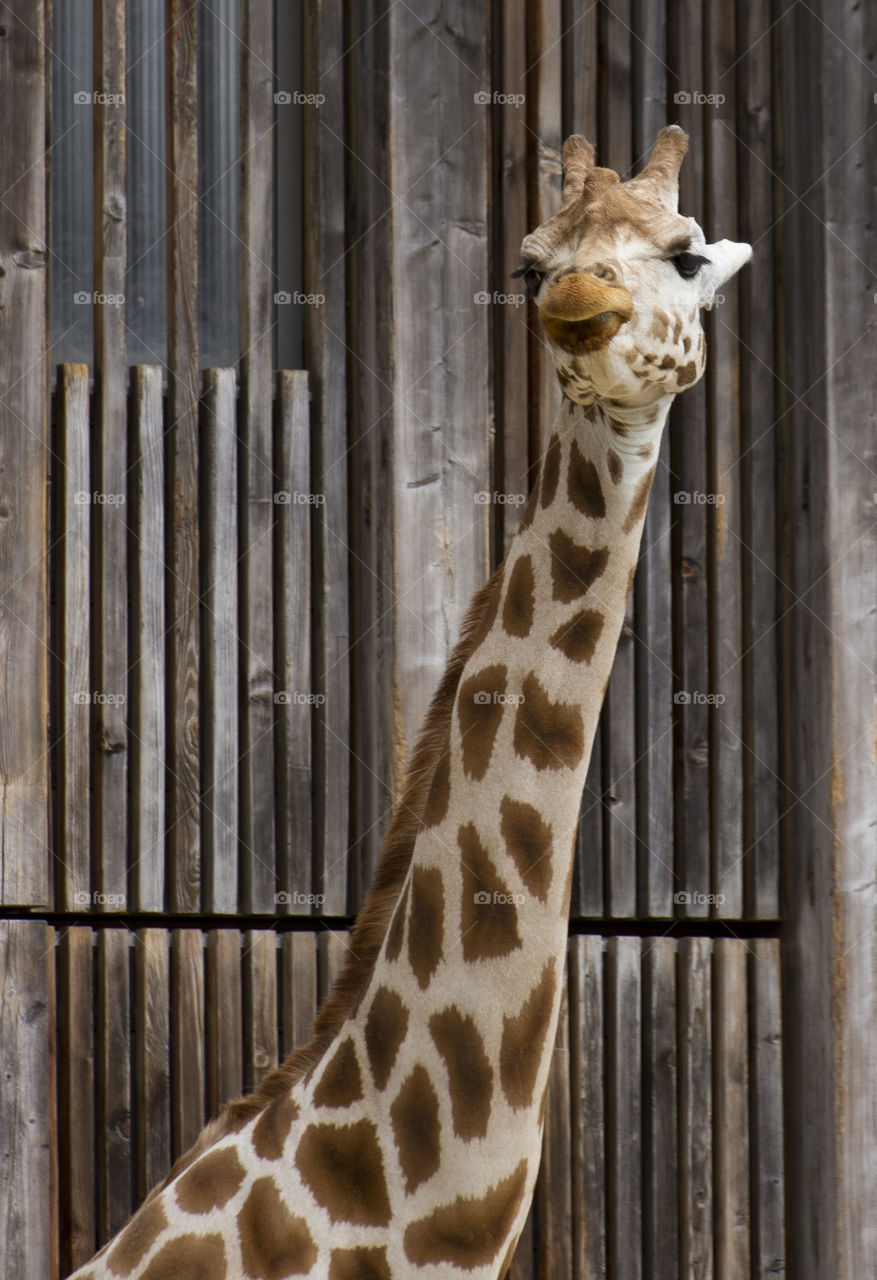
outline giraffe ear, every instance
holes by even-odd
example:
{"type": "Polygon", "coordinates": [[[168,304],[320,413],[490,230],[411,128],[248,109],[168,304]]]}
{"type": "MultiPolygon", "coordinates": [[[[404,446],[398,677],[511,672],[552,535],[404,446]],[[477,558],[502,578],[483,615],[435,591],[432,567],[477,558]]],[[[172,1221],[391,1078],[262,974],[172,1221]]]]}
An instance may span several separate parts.
{"type": "Polygon", "coordinates": [[[698,279],[701,283],[701,293],[700,306],[710,310],[716,301],[716,295],[721,286],[736,274],[738,270],[752,258],[753,249],[748,243],[723,240],[704,246],[703,253],[709,260],[709,264],[704,266],[698,275],[698,279]]]}
{"type": "Polygon", "coordinates": [[[594,146],[581,135],[573,135],[564,142],[562,150],[563,181],[562,192],[562,204],[566,206],[581,197],[588,174],[594,166],[595,151],[594,146]]]}

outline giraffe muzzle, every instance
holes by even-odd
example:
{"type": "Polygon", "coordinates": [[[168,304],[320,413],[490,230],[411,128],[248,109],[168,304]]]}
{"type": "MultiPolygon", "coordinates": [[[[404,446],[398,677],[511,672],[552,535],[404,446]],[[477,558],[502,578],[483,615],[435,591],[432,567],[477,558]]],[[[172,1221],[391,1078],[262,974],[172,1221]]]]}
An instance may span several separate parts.
{"type": "Polygon", "coordinates": [[[610,283],[588,272],[569,271],[549,287],[539,309],[540,320],[550,339],[564,350],[575,355],[583,355],[605,346],[634,312],[631,295],[624,286],[610,283]]]}

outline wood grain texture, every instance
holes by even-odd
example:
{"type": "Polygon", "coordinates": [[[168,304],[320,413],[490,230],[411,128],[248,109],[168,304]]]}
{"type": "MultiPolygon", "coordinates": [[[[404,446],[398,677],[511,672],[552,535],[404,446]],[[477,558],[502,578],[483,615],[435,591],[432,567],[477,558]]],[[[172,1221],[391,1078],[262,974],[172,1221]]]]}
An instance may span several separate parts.
{"type": "Polygon", "coordinates": [[[225,1102],[241,1093],[244,1085],[241,953],[241,934],[236,929],[213,929],[207,934],[206,983],[207,1109],[208,1117],[215,1116],[225,1102]]]}
{"type": "Polygon", "coordinates": [[[57,1136],[60,1272],[65,1275],[87,1262],[93,1255],[97,1246],[95,1231],[95,1082],[92,930],[87,927],[73,927],[62,935],[58,943],[57,980],[58,1018],[58,1127],[57,1136]]]}
{"type": "Polygon", "coordinates": [[[750,1074],[752,1101],[750,1125],[751,1139],[751,1175],[752,1273],[756,1280],[767,1280],[784,1272],[786,1255],[785,1234],[785,1193],[783,1127],[783,1033],[781,1002],[781,946],[777,940],[759,939],[753,942],[748,956],[750,1031],[750,1074]]]}
{"type": "Polygon", "coordinates": [[[713,1274],[713,1097],[712,1080],[713,1054],[711,1004],[711,947],[708,939],[693,937],[678,940],[678,999],[679,1163],[679,1228],[680,1252],[679,1273],[701,1280],[709,1280],[713,1274]]]}
{"type": "Polygon", "coordinates": [[[241,898],[244,911],[275,911],[275,692],[281,691],[274,651],[274,589],[273,552],[276,485],[273,464],[272,413],[274,300],[274,216],[272,190],[274,134],[274,17],[272,0],[245,0],[241,7],[241,83],[239,227],[239,271],[241,376],[239,484],[241,687],[241,838],[247,855],[242,862],[241,898]]]}
{"type": "Polygon", "coordinates": [[[278,988],[277,937],[273,930],[258,931],[250,930],[244,936],[243,967],[244,1070],[244,1086],[247,1091],[257,1088],[265,1074],[279,1062],[278,1028],[278,988]]]}
{"type": "Polygon", "coordinates": [[[46,361],[46,221],[45,190],[46,16],[43,1],[16,0],[3,11],[6,34],[0,45],[0,105],[5,119],[15,118],[15,127],[0,150],[0,259],[0,341],[4,354],[0,372],[0,669],[16,673],[0,687],[0,902],[11,905],[48,905],[50,900],[48,870],[48,762],[47,757],[48,687],[47,664],[48,614],[45,562],[47,523],[46,473],[47,469],[48,392],[46,361]]]}
{"type": "Polygon", "coordinates": [[[238,528],[230,513],[237,511],[237,461],[238,445],[235,370],[205,370],[201,439],[201,475],[203,546],[202,645],[203,676],[201,693],[202,755],[202,851],[204,908],[212,912],[232,913],[239,909],[239,836],[246,840],[244,861],[251,861],[248,839],[239,828],[239,761],[244,750],[239,713],[240,645],[238,606],[238,528]]]}
{"type": "Polygon", "coordinates": [[[133,372],[131,405],[132,415],[131,504],[128,518],[132,529],[130,671],[131,809],[130,886],[134,910],[162,911],[165,903],[166,793],[166,728],[167,724],[165,572],[164,414],[161,367],[140,365],[133,372]]]}
{"type": "Polygon", "coordinates": [[[95,1058],[96,1106],[96,1195],[98,1244],[103,1244],[120,1230],[133,1210],[131,1131],[131,1081],[130,932],[124,928],[103,928],[97,932],[96,955],[95,1058]]]}
{"type": "Polygon", "coordinates": [[[91,707],[87,697],[91,690],[89,609],[91,564],[90,505],[80,499],[91,492],[89,457],[90,415],[88,367],[73,364],[61,366],[54,448],[58,460],[53,485],[56,536],[53,562],[57,585],[56,619],[58,663],[54,739],[55,745],[54,764],[58,776],[53,868],[56,907],[63,910],[80,910],[91,903],[91,707]]]}
{"type": "Polygon", "coordinates": [[[732,938],[716,939],[713,956],[715,1085],[714,1114],[715,1239],[715,1280],[746,1280],[750,1276],[751,1234],[750,1211],[750,1091],[746,943],[732,938]]]}
{"type": "Polygon", "coordinates": [[[175,1160],[191,1146],[206,1120],[207,1078],[206,1018],[207,982],[205,976],[205,947],[202,931],[195,929],[179,929],[171,931],[170,948],[171,999],[170,1006],[171,1070],[173,1084],[171,1102],[171,1161],[175,1160]]]}
{"type": "Polygon", "coordinates": [[[643,1271],[650,1280],[677,1280],[680,1273],[678,1233],[680,1188],[678,1142],[677,958],[675,942],[664,937],[643,942],[643,1144],[644,1152],[643,1271]]]}
{"type": "Polygon", "coordinates": [[[307,932],[282,934],[280,967],[281,977],[281,999],[282,1051],[285,1058],[296,1048],[309,1043],[317,1005],[317,960],[315,935],[307,932]]]}
{"type": "Polygon", "coordinates": [[[571,1110],[573,1131],[573,1155],[571,1177],[573,1212],[573,1275],[576,1280],[589,1280],[606,1274],[606,1181],[604,979],[605,970],[603,944],[599,937],[576,937],[569,942],[569,960],[571,1110]]]}
{"type": "Polygon", "coordinates": [[[606,956],[606,1178],[606,1240],[607,1272],[621,1280],[639,1280],[642,1275],[642,1162],[641,1029],[642,1013],[640,943],[638,939],[614,937],[608,940],[606,956]]]}
{"type": "Polygon", "coordinates": [[[158,928],[137,930],[133,952],[134,980],[133,1142],[135,1161],[135,1203],[139,1204],[151,1188],[167,1174],[171,1164],[171,1034],[170,939],[168,930],[158,928]]]}
{"type": "Polygon", "coordinates": [[[200,382],[197,303],[198,287],[197,0],[166,0],[167,133],[168,397],[167,470],[170,496],[168,555],[171,576],[168,604],[168,670],[170,717],[168,728],[168,835],[169,841],[168,898],[171,911],[197,911],[201,899],[199,685],[200,673],[198,430],[200,382]]]}

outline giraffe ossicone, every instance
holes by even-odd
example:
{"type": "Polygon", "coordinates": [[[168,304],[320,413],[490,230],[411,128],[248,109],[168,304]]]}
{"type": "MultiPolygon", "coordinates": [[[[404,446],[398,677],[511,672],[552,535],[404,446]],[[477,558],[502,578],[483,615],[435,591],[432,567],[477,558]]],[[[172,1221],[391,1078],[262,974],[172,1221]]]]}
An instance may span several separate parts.
{"type": "Polygon", "coordinates": [[[590,751],[632,581],[662,432],[672,399],[703,374],[706,348],[698,314],[752,254],[748,244],[707,243],[696,221],[678,214],[678,173],[688,140],[674,125],[661,129],[645,168],[628,182],[594,163],[594,148],[577,136],[564,144],[562,208],[523,240],[521,273],[534,297],[565,396],[535,486],[505,562],[475,597],[424,726],[341,977],[317,1019],[313,1041],[266,1078],[255,1094],[227,1105],[119,1235],[76,1275],[82,1280],[272,1280],[293,1275],[323,1280],[442,1280],[453,1277],[496,1280],[505,1274],[525,1221],[540,1160],[545,1098],[561,993],[575,829],[590,751]]]}

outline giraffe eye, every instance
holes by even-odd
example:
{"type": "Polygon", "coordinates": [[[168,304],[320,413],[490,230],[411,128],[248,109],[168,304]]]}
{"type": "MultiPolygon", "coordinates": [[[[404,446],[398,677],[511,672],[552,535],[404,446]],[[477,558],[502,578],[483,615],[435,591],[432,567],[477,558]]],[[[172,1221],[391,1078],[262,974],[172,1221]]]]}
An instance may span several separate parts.
{"type": "Polygon", "coordinates": [[[512,278],[522,278],[528,293],[531,298],[535,297],[545,277],[545,272],[531,262],[525,262],[516,270],[512,274],[512,278]]]}
{"type": "Polygon", "coordinates": [[[688,251],[684,251],[673,256],[671,260],[674,264],[680,276],[686,279],[691,279],[696,275],[701,266],[708,263],[709,259],[697,254],[688,251]]]}

